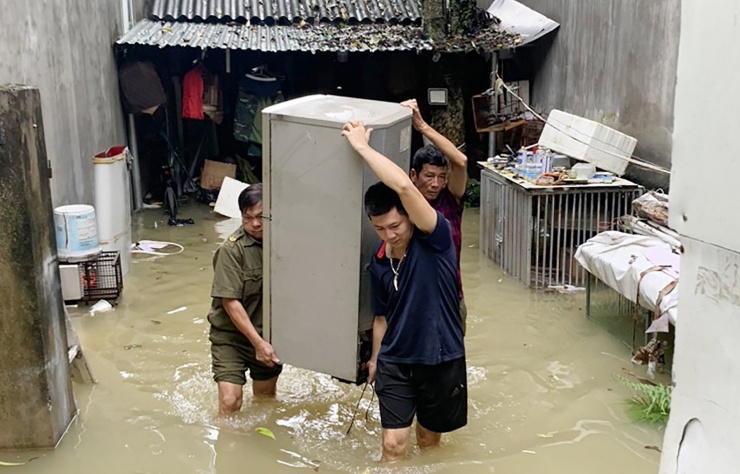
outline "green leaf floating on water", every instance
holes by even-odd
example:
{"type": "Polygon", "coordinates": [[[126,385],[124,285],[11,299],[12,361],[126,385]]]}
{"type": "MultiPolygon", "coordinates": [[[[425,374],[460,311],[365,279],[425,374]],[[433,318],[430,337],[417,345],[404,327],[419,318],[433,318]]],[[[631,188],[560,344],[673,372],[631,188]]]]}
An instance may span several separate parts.
{"type": "Polygon", "coordinates": [[[272,439],[276,439],[275,436],[272,431],[266,428],[262,427],[258,427],[256,430],[258,433],[264,436],[268,437],[272,439]]]}
{"type": "Polygon", "coordinates": [[[25,463],[6,462],[0,461],[0,467],[11,467],[25,465],[25,463]]]}

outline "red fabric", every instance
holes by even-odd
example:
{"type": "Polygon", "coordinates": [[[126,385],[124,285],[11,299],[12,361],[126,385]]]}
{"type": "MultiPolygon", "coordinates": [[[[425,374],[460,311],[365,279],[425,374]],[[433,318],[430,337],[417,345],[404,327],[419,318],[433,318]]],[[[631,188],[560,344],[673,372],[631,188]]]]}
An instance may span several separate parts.
{"type": "Polygon", "coordinates": [[[204,120],[203,105],[203,94],[204,86],[202,77],[203,65],[198,65],[185,74],[183,81],[182,114],[182,117],[186,119],[197,119],[204,120]]]}
{"type": "Polygon", "coordinates": [[[386,243],[387,242],[383,241],[377,254],[377,258],[381,259],[384,257],[386,248],[386,243]]]}

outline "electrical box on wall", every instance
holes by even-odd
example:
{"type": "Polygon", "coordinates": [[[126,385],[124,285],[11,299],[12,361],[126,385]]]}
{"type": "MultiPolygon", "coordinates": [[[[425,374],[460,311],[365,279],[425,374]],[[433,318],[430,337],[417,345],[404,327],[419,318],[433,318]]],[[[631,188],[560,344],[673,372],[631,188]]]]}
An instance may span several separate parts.
{"type": "Polygon", "coordinates": [[[444,88],[428,88],[428,105],[438,106],[447,105],[448,103],[448,89],[444,88]]]}
{"type": "Polygon", "coordinates": [[[368,269],[371,256],[378,249],[379,240],[363,209],[364,190],[379,180],[339,132],[346,121],[362,121],[373,130],[370,145],[407,171],[409,167],[411,136],[411,110],[394,103],[324,95],[313,95],[274,105],[263,110],[264,250],[264,334],[284,363],[328,374],[346,382],[361,383],[367,378],[363,367],[371,352],[373,315],[369,305],[370,278],[368,269]]]}

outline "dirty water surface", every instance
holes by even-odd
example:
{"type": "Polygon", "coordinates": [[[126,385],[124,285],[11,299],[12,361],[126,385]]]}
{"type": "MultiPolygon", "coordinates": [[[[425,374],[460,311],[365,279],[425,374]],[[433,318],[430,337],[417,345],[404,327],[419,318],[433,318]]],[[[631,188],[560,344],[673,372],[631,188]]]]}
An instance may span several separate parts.
{"type": "Polygon", "coordinates": [[[212,251],[239,223],[214,216],[206,206],[183,206],[182,217],[195,217],[195,226],[167,227],[160,211],[150,209],[134,217],[134,238],[176,242],[184,246],[182,254],[156,258],[138,255],[125,282],[124,296],[114,311],[90,315],[84,305],[70,311],[98,385],[74,385],[79,414],[56,451],[1,453],[0,461],[33,461],[13,469],[13,473],[284,473],[313,472],[484,473],[652,474],[658,471],[659,453],[646,447],[662,445],[662,430],[632,422],[626,413],[626,401],[632,393],[615,379],[623,367],[630,367],[628,349],[584,317],[585,295],[545,294],[526,289],[478,251],[478,211],[467,210],[464,217],[462,264],[466,301],[469,308],[467,346],[469,393],[469,426],[443,437],[442,447],[425,452],[411,451],[408,460],[389,467],[380,465],[380,428],[377,402],[367,389],[350,433],[346,434],[363,388],[346,385],[323,375],[287,366],[280,379],[277,400],[253,401],[248,388],[242,413],[220,424],[217,418],[217,391],[210,372],[210,352],[207,334],[212,251]],[[276,439],[257,433],[257,428],[268,428],[276,439]]]}

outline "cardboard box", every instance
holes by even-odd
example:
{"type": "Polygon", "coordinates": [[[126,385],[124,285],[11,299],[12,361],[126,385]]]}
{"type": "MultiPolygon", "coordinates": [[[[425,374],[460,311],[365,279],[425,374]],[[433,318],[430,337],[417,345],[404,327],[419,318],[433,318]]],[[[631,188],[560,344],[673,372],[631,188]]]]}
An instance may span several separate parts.
{"type": "Polygon", "coordinates": [[[211,160],[205,160],[205,162],[200,179],[200,185],[202,189],[211,190],[220,189],[225,177],[234,178],[236,177],[236,165],[213,161],[211,160]]]}

